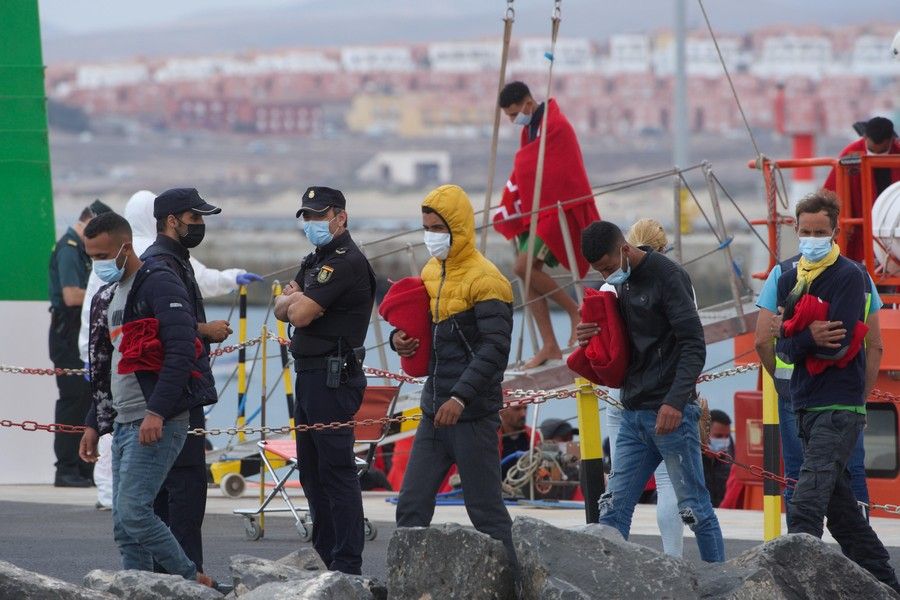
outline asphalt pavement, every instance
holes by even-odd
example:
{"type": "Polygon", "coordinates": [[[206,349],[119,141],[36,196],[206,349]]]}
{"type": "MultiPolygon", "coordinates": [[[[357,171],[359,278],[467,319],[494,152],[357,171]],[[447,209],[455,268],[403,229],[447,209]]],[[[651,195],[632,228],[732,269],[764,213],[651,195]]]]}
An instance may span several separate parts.
{"type": "MultiPolygon", "coordinates": [[[[111,513],[74,505],[0,501],[0,558],[23,568],[74,583],[80,583],[86,573],[94,569],[116,570],[122,566],[113,538],[111,513]]],[[[266,518],[265,537],[255,542],[245,538],[242,518],[225,514],[207,514],[204,524],[204,544],[206,571],[216,579],[227,582],[229,557],[236,554],[247,554],[269,559],[277,559],[303,546],[290,518],[270,516],[266,518]]],[[[377,522],[378,536],[374,541],[367,542],[363,557],[363,573],[385,581],[387,577],[386,557],[388,541],[394,529],[393,523],[377,522]]],[[[726,556],[732,558],[759,543],[754,541],[726,539],[726,556]]],[[[658,536],[638,535],[630,539],[661,551],[661,542],[658,536]]],[[[700,561],[695,541],[686,536],[684,548],[685,559],[700,561]]],[[[889,548],[894,568],[900,570],[900,547],[889,548]]]]}

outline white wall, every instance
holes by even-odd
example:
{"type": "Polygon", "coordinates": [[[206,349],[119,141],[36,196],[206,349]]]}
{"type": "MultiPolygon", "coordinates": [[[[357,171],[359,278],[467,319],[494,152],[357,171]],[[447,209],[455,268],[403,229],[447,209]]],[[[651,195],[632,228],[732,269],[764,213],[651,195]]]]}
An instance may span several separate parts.
{"type": "MultiPolygon", "coordinates": [[[[3,325],[2,341],[0,341],[0,364],[28,367],[53,367],[48,356],[47,340],[50,316],[47,302],[18,302],[2,301],[0,305],[0,321],[3,325]]],[[[53,434],[41,431],[31,432],[5,427],[0,429],[0,484],[52,484],[54,471],[53,434]]],[[[54,376],[20,375],[0,373],[0,418],[16,421],[32,420],[42,423],[52,423],[55,403],[58,396],[54,376]]],[[[0,487],[0,500],[4,492],[0,487]]]]}

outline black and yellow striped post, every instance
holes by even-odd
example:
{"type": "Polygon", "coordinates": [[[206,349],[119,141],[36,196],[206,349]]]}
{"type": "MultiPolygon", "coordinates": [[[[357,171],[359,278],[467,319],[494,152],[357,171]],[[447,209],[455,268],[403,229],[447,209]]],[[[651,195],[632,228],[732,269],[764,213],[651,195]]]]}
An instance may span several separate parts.
{"type": "Polygon", "coordinates": [[[580,468],[580,483],[585,501],[586,523],[599,523],[599,500],[605,489],[605,482],[603,466],[603,454],[599,410],[599,401],[591,383],[583,378],[577,378],[575,382],[578,390],[576,395],[581,457],[580,468]]]}
{"type": "MultiPolygon", "coordinates": [[[[779,473],[781,457],[778,406],[778,399],[773,380],[768,371],[762,370],[763,408],[764,469],[772,473],[779,473]]],[[[781,489],[778,483],[766,478],[763,483],[764,500],[764,540],[769,541],[781,536],[781,489]]]]}
{"type": "MultiPolygon", "coordinates": [[[[238,379],[237,383],[238,391],[238,413],[236,422],[237,427],[243,428],[246,422],[246,399],[247,387],[246,364],[246,349],[242,346],[238,352],[238,379]]],[[[247,342],[247,286],[242,284],[239,288],[239,315],[238,338],[239,345],[247,342]]],[[[244,442],[246,438],[245,434],[242,432],[238,434],[238,442],[244,442]]]]}
{"type": "MultiPolygon", "coordinates": [[[[282,369],[282,377],[287,405],[289,420],[289,425],[293,428],[295,424],[293,413],[294,407],[294,391],[293,387],[294,383],[289,366],[288,348],[286,345],[279,343],[282,369]]],[[[278,338],[281,340],[287,339],[286,324],[281,321],[276,319],[276,327],[278,338]]],[[[281,284],[276,280],[273,285],[273,297],[276,299],[281,295],[283,290],[281,284]]],[[[296,431],[292,431],[292,438],[296,439],[296,431]]]]}

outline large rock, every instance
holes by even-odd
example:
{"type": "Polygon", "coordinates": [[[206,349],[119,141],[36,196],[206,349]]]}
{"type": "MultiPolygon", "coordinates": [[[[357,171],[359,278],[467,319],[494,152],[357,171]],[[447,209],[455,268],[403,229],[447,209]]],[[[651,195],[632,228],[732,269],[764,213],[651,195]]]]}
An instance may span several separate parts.
{"type": "Polygon", "coordinates": [[[189,581],[180,576],[154,573],[146,571],[135,570],[113,571],[93,570],[86,575],[83,582],[85,587],[109,594],[114,597],[130,600],[212,600],[224,598],[222,594],[217,591],[193,581],[189,581]]]}
{"type": "Polygon", "coordinates": [[[247,593],[238,597],[242,600],[372,600],[372,596],[358,580],[338,572],[326,572],[311,579],[266,583],[247,593]]]}
{"type": "Polygon", "coordinates": [[[513,538],[522,575],[523,600],[588,600],[596,598],[636,598],[677,599],[698,598],[698,582],[691,566],[683,560],[670,557],[648,548],[625,541],[615,529],[600,525],[589,525],[576,530],[561,529],[534,518],[517,517],[513,524],[513,538]]]}
{"type": "Polygon", "coordinates": [[[276,560],[277,563],[294,567],[303,570],[324,572],[328,571],[327,567],[317,552],[311,548],[302,548],[276,560]]]}
{"type": "Polygon", "coordinates": [[[21,600],[112,600],[116,597],[107,594],[95,592],[60,580],[22,569],[8,562],[0,561],[0,598],[7,598],[21,600]]]}
{"type": "Polygon", "coordinates": [[[453,524],[425,528],[398,528],[388,544],[388,587],[391,600],[465,599],[469,600],[514,598],[514,582],[507,554],[502,543],[476,531],[453,524]]]}
{"type": "Polygon", "coordinates": [[[900,597],[887,586],[876,580],[870,573],[847,558],[837,549],[808,534],[789,534],[749,550],[727,563],[739,580],[736,586],[724,593],[720,590],[715,590],[704,584],[703,589],[709,594],[732,600],[793,600],[797,598],[821,599],[836,598],[863,598],[867,600],[886,600],[900,597]]]}
{"type": "Polygon", "coordinates": [[[348,577],[361,589],[369,593],[373,600],[388,600],[388,589],[386,585],[376,578],[371,578],[364,575],[349,575],[348,577]]]}
{"type": "Polygon", "coordinates": [[[310,579],[319,575],[322,571],[302,568],[288,564],[246,555],[236,555],[231,557],[229,567],[237,597],[244,597],[244,590],[252,590],[266,583],[310,579]]]}

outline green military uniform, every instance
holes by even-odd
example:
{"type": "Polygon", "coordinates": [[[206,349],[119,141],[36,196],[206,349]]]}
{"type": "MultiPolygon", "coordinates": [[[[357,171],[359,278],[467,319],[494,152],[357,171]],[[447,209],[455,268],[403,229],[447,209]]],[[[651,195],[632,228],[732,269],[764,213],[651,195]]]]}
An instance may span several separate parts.
{"type": "MultiPolygon", "coordinates": [[[[49,334],[49,350],[50,358],[56,368],[79,368],[83,366],[79,356],[78,346],[81,306],[66,306],[63,299],[63,287],[86,289],[91,267],[91,261],[85,250],[84,242],[71,226],[58,241],[51,255],[49,267],[49,284],[51,323],[49,334]]],[[[56,376],[59,395],[55,408],[55,422],[72,425],[82,425],[91,402],[89,383],[81,376],[56,376]]],[[[54,443],[56,458],[56,485],[83,487],[89,485],[93,466],[80,460],[78,456],[79,435],[56,433],[54,443]]]]}

